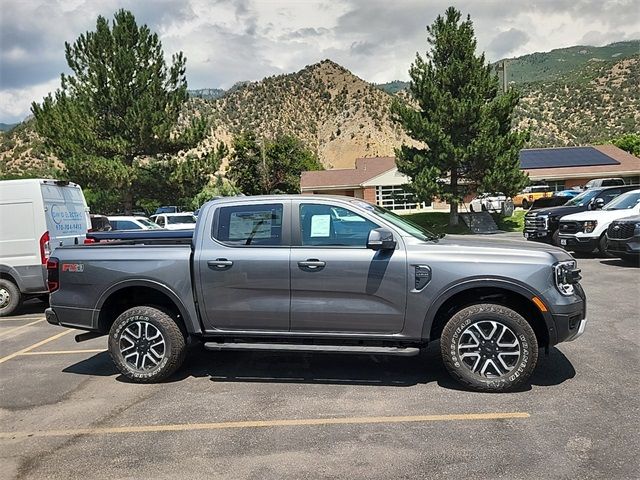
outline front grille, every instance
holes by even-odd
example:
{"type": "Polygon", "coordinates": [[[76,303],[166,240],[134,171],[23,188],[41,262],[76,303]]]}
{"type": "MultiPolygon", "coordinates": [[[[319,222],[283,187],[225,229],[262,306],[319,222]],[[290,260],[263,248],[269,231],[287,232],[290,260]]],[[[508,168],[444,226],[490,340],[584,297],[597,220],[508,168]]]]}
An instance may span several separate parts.
{"type": "Polygon", "coordinates": [[[607,233],[608,238],[615,239],[627,239],[632,237],[634,232],[635,227],[635,223],[621,223],[613,222],[609,227],[607,233]]]}
{"type": "Polygon", "coordinates": [[[529,215],[525,215],[525,230],[547,230],[546,217],[541,216],[529,215]]]}
{"type": "Polygon", "coordinates": [[[574,221],[561,221],[559,227],[559,232],[562,234],[573,234],[582,231],[582,223],[574,221]]]}

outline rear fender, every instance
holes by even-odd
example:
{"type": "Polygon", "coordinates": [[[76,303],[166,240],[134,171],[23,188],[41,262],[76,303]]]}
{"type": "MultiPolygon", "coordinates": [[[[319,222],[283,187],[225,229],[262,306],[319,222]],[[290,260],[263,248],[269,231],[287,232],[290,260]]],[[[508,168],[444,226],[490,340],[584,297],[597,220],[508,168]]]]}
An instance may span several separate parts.
{"type": "Polygon", "coordinates": [[[146,287],[157,291],[167,296],[176,306],[184,322],[185,327],[189,334],[200,334],[202,331],[195,308],[195,304],[192,300],[187,304],[172,290],[167,286],[155,281],[147,279],[130,279],[114,284],[101,295],[94,309],[93,324],[98,325],[99,314],[105,302],[115,293],[126,288],[133,287],[146,287]]]}

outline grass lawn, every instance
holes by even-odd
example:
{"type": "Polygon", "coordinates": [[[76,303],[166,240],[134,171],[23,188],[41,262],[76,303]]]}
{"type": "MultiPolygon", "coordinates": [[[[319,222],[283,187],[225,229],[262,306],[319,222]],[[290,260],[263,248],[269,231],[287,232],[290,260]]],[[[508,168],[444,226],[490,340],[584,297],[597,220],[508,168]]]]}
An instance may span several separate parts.
{"type": "MultiPolygon", "coordinates": [[[[458,234],[472,234],[461,219],[459,225],[455,227],[448,227],[449,212],[424,212],[419,213],[403,215],[408,219],[429,230],[435,233],[458,234]]],[[[526,212],[523,210],[514,211],[513,217],[502,217],[498,214],[492,214],[499,229],[508,232],[522,232],[524,225],[524,216],[526,212]]]]}

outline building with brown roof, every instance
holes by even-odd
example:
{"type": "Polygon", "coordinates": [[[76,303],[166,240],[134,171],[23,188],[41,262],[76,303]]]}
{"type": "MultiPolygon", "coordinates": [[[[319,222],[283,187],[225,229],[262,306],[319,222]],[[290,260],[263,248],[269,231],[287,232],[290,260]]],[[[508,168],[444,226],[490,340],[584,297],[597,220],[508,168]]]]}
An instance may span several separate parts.
{"type": "MultiPolygon", "coordinates": [[[[532,184],[546,184],[556,191],[585,185],[590,179],[615,177],[624,179],[626,184],[640,184],[640,159],[612,145],[599,146],[527,149],[520,151],[521,168],[529,175],[532,184]]],[[[357,158],[354,169],[343,169],[303,172],[301,176],[301,193],[331,194],[352,196],[363,199],[394,210],[406,211],[417,210],[425,208],[447,206],[443,202],[425,203],[416,202],[412,195],[403,188],[409,181],[408,177],[398,171],[393,157],[357,158]]]]}

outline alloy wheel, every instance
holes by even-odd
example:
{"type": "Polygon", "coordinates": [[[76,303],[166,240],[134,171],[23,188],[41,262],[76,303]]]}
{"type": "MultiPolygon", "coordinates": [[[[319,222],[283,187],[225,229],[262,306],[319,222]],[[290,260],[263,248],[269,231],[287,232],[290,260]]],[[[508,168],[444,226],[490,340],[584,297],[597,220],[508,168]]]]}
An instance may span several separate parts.
{"type": "Polygon", "coordinates": [[[150,322],[142,321],[136,321],[127,326],[121,333],[119,341],[119,350],[125,363],[132,369],[138,371],[148,371],[153,369],[158,366],[165,356],[166,350],[166,343],[164,337],[159,329],[150,322]]]}
{"type": "Polygon", "coordinates": [[[499,322],[491,320],[482,320],[469,325],[460,335],[457,348],[459,357],[462,363],[473,373],[485,378],[492,378],[501,377],[511,372],[518,365],[522,352],[522,346],[518,338],[510,328],[499,322]]]}

